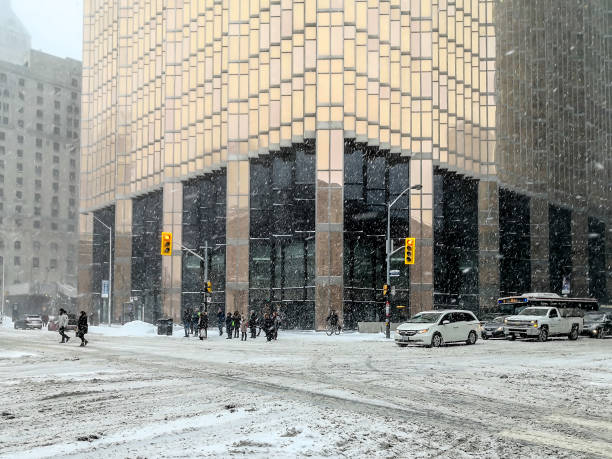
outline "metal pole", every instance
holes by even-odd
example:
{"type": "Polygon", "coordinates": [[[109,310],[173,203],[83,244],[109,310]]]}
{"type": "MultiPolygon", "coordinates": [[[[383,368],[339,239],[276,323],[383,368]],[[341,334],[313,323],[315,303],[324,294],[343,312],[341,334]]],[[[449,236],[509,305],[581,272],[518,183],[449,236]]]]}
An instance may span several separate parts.
{"type": "MultiPolygon", "coordinates": [[[[388,203],[387,206],[387,218],[386,241],[386,285],[389,290],[390,278],[390,261],[391,253],[390,230],[390,212],[392,204],[388,203]]],[[[389,297],[390,293],[387,289],[386,300],[385,308],[386,322],[386,331],[385,335],[388,340],[390,337],[390,308],[389,297]]]]}
{"type": "Polygon", "coordinates": [[[4,315],[5,295],[5,281],[4,260],[4,256],[2,256],[2,302],[0,319],[4,320],[4,315]]]}
{"type": "Polygon", "coordinates": [[[112,227],[108,227],[109,229],[109,275],[108,273],[109,281],[108,304],[108,324],[110,328],[111,322],[112,298],[112,227]]]}

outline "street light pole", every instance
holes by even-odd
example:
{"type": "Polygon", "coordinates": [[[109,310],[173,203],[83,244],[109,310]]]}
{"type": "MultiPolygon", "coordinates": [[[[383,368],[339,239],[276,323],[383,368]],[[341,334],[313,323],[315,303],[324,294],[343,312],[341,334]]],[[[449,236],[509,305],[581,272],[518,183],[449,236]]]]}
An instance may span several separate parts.
{"type": "Polygon", "coordinates": [[[5,295],[5,281],[4,260],[5,256],[2,256],[2,297],[1,295],[2,301],[0,320],[4,320],[4,315],[5,295]]]}
{"type": "MultiPolygon", "coordinates": [[[[386,284],[389,289],[390,279],[390,263],[392,254],[394,253],[392,245],[391,234],[391,221],[390,217],[391,207],[407,192],[411,190],[418,190],[422,189],[422,185],[418,184],[405,189],[391,202],[387,204],[387,218],[386,241],[386,284]]],[[[386,322],[386,338],[390,340],[390,304],[389,299],[390,291],[387,291],[385,308],[386,322]]]]}
{"type": "Polygon", "coordinates": [[[112,299],[112,227],[107,225],[93,214],[92,213],[93,218],[97,221],[107,229],[109,230],[109,263],[108,280],[109,284],[108,299],[108,322],[109,328],[111,325],[111,321],[112,299]]]}

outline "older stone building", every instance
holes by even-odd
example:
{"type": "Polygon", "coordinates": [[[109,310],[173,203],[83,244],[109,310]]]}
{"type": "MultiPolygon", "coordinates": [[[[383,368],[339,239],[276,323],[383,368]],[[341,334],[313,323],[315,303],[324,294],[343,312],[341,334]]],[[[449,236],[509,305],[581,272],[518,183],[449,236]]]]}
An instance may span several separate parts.
{"type": "Polygon", "coordinates": [[[78,197],[80,146],[80,105],[81,63],[71,59],[63,59],[30,49],[30,36],[11,9],[9,0],[1,0],[0,5],[0,255],[4,263],[5,293],[8,303],[8,313],[43,312],[58,302],[69,302],[76,297],[78,248],[78,197]]]}
{"type": "Polygon", "coordinates": [[[433,307],[490,308],[499,295],[534,290],[560,291],[563,278],[571,278],[572,294],[607,297],[611,288],[609,243],[612,110],[610,54],[612,7],[606,0],[345,0],[109,1],[85,0],[84,57],[79,290],[85,307],[100,308],[99,286],[106,273],[108,237],[94,216],[114,229],[113,315],[118,319],[125,304],[138,308],[148,321],[164,314],[179,319],[181,308],[200,305],[203,267],[197,259],[179,248],[182,243],[205,257],[213,287],[213,305],[233,311],[280,309],[290,325],[321,328],[330,308],[343,312],[345,324],[382,318],[381,288],[385,281],[385,240],[387,204],[415,185],[391,210],[391,235],[397,247],[407,235],[416,237],[416,264],[405,267],[401,252],[392,258],[395,318],[433,307]],[[171,257],[159,256],[160,231],[172,231],[176,247],[171,257]]]}

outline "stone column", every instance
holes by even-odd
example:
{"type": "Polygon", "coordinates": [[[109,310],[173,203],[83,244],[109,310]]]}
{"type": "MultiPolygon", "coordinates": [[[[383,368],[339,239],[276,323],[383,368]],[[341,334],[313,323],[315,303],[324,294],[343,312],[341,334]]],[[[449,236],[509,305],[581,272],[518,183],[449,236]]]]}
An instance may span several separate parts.
{"type": "Polygon", "coordinates": [[[79,215],[79,236],[78,271],[77,290],[78,294],[77,299],[78,311],[83,310],[90,314],[94,311],[93,296],[93,213],[79,215]]]}
{"type": "Polygon", "coordinates": [[[572,211],[571,216],[572,252],[572,267],[570,296],[575,297],[588,297],[589,287],[587,278],[588,268],[588,216],[585,212],[572,211]]]}
{"type": "Polygon", "coordinates": [[[249,191],[250,171],[248,158],[236,155],[236,160],[228,161],[227,178],[226,241],[226,289],[225,305],[226,311],[238,311],[243,315],[248,313],[249,261],[249,237],[250,233],[249,218],[249,191]]]}
{"type": "MultiPolygon", "coordinates": [[[[163,186],[163,203],[162,232],[173,232],[173,248],[171,256],[162,256],[162,283],[161,290],[163,315],[172,318],[178,323],[181,319],[181,299],[182,277],[182,251],[180,250],[182,239],[183,186],[181,182],[166,182],[163,186]]],[[[161,234],[160,236],[160,250],[161,248],[161,234]]]]}
{"type": "Polygon", "coordinates": [[[530,236],[531,258],[531,292],[546,292],[550,291],[549,261],[549,206],[547,200],[539,197],[532,197],[530,200],[530,236]]]}
{"type": "Polygon", "coordinates": [[[113,301],[114,321],[120,321],[123,314],[123,304],[130,302],[131,292],[132,237],[132,199],[118,199],[115,205],[114,244],[113,277],[113,301]]]}
{"type": "Polygon", "coordinates": [[[343,173],[344,141],[342,129],[322,129],[317,132],[316,148],[317,164],[316,199],[316,235],[315,240],[316,250],[315,263],[316,267],[315,320],[315,329],[320,330],[325,328],[327,315],[333,308],[338,314],[342,323],[343,317],[343,200],[343,173]]]}
{"type": "Polygon", "coordinates": [[[433,280],[434,265],[433,260],[433,165],[432,159],[426,159],[416,156],[411,159],[410,166],[410,182],[411,186],[422,184],[422,190],[411,190],[410,201],[410,235],[416,239],[415,258],[415,264],[410,266],[410,315],[425,310],[433,310],[433,295],[434,291],[433,280]]]}
{"type": "Polygon", "coordinates": [[[492,181],[479,181],[478,188],[478,220],[479,242],[478,262],[479,276],[479,304],[481,312],[496,306],[499,295],[500,272],[499,267],[499,196],[497,183],[492,181]]]}

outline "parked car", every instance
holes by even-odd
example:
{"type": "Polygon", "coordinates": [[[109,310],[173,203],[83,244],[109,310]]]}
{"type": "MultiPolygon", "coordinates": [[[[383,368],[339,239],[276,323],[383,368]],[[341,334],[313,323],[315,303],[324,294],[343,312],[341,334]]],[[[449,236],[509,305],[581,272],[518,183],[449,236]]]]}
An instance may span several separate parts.
{"type": "MultiPolygon", "coordinates": [[[[66,328],[67,331],[73,330],[73,331],[77,329],[77,318],[75,314],[69,313],[68,316],[68,325],[66,328]]],[[[58,316],[50,316],[48,325],[47,329],[50,331],[58,331],[59,327],[58,326],[58,316]]]]}
{"type": "Polygon", "coordinates": [[[14,322],[14,329],[42,329],[42,320],[40,315],[24,315],[23,317],[14,322]]]}
{"type": "Polygon", "coordinates": [[[607,314],[604,312],[591,312],[586,314],[585,313],[583,329],[581,334],[596,338],[602,339],[607,335],[612,335],[612,313],[607,314]]]}
{"type": "Polygon", "coordinates": [[[517,315],[507,317],[504,322],[504,333],[508,339],[513,340],[517,337],[525,338],[529,337],[538,339],[538,341],[544,342],[551,336],[566,336],[571,340],[576,340],[583,329],[583,311],[573,308],[567,308],[561,309],[554,307],[549,307],[542,306],[538,307],[529,307],[523,310],[517,315]]]}
{"type": "Polygon", "coordinates": [[[485,340],[491,338],[504,338],[504,321],[507,316],[500,315],[496,315],[485,318],[481,326],[481,338],[485,340]]]}
{"type": "Polygon", "coordinates": [[[398,326],[395,335],[395,341],[401,348],[413,343],[425,345],[429,347],[438,347],[445,343],[460,342],[464,342],[467,344],[473,344],[477,342],[480,323],[476,317],[472,312],[464,310],[445,310],[441,311],[427,311],[418,313],[406,322],[398,326]]]}

